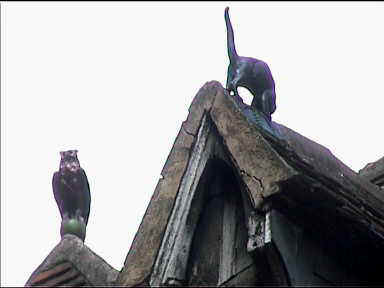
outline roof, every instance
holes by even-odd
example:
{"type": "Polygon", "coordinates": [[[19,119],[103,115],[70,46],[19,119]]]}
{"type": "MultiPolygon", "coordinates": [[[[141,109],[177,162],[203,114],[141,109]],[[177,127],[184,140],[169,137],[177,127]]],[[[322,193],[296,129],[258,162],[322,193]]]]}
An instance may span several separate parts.
{"type": "Polygon", "coordinates": [[[226,154],[227,159],[238,173],[249,195],[254,210],[268,209],[272,206],[290,217],[294,221],[315,231],[329,235],[329,239],[333,239],[348,251],[354,251],[364,245],[366,258],[378,251],[383,251],[384,223],[384,196],[378,187],[356,173],[340,161],[326,148],[280,124],[273,122],[270,129],[264,129],[255,123],[255,111],[245,104],[229,95],[218,81],[210,81],[203,86],[192,101],[187,119],[182,124],[171,151],[161,173],[162,177],[158,183],[127,256],[123,268],[118,277],[116,284],[126,286],[149,285],[163,248],[172,236],[172,226],[179,225],[174,218],[175,209],[182,209],[178,200],[185,187],[194,185],[192,179],[199,174],[199,163],[212,156],[211,152],[203,153],[209,149],[209,134],[212,130],[226,154]]]}
{"type": "Polygon", "coordinates": [[[359,171],[359,175],[365,178],[371,182],[379,186],[384,186],[384,157],[376,161],[371,163],[368,163],[364,168],[359,171]]]}
{"type": "Polygon", "coordinates": [[[109,286],[113,284],[117,277],[118,271],[114,269],[85,245],[81,239],[74,235],[70,234],[66,234],[62,238],[60,242],[50,253],[37,269],[32,273],[25,286],[36,286],[55,287],[60,285],[81,287],[79,286],[109,286]]]}

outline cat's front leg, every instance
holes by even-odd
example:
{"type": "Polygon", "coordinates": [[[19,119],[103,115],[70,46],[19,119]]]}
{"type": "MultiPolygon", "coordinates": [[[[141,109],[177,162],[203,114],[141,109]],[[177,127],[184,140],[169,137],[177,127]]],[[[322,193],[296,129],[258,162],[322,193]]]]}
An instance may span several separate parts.
{"type": "Polygon", "coordinates": [[[273,90],[269,89],[263,92],[261,99],[261,104],[262,112],[265,114],[269,121],[271,121],[271,115],[276,109],[275,94],[273,90]]]}

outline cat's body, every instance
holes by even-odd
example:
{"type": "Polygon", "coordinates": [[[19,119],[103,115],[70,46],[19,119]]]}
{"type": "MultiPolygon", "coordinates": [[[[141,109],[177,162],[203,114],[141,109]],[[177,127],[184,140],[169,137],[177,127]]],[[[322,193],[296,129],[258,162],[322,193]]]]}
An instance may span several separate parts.
{"type": "Polygon", "coordinates": [[[225,20],[227,28],[227,37],[228,53],[230,61],[228,69],[227,83],[226,86],[227,90],[234,92],[235,96],[239,97],[237,90],[238,86],[246,87],[254,96],[251,106],[255,108],[266,116],[268,120],[271,120],[271,115],[276,109],[275,84],[270,70],[267,64],[260,60],[253,58],[239,56],[236,51],[234,41],[233,29],[230,21],[228,11],[228,6],[225,10],[225,20]]]}

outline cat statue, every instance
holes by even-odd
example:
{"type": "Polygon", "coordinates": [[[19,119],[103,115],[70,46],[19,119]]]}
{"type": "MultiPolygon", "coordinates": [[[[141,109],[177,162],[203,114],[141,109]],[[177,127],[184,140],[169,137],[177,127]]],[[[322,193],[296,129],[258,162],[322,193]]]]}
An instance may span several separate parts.
{"type": "Polygon", "coordinates": [[[268,66],[265,62],[254,58],[239,56],[236,51],[235,47],[233,30],[228,11],[230,7],[225,7],[225,19],[227,30],[227,44],[228,54],[230,62],[228,68],[226,88],[231,94],[240,97],[237,90],[238,87],[245,87],[252,93],[253,97],[251,107],[253,107],[263,114],[271,122],[271,115],[276,109],[275,84],[270,70],[268,66]]]}

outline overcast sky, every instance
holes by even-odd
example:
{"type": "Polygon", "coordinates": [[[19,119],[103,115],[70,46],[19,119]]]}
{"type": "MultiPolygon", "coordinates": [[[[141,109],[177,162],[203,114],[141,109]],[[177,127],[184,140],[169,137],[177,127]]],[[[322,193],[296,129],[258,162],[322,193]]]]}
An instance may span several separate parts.
{"type": "Polygon", "coordinates": [[[355,171],[382,157],[384,144],[382,128],[384,85],[384,3],[366,2],[264,2],[143,2],[55,2],[49,3],[8,2],[1,5],[1,214],[1,285],[23,286],[27,279],[60,240],[60,215],[53,196],[51,184],[52,175],[59,167],[60,151],[77,148],[80,163],[87,173],[92,199],[90,216],[85,243],[115,268],[120,270],[158,180],[162,169],[181,124],[186,118],[189,105],[199,89],[206,81],[217,80],[225,85],[228,62],[224,8],[230,6],[230,15],[234,28],[236,47],[239,55],[258,58],[268,63],[276,83],[277,107],[272,119],[327,147],[341,160],[355,171]]]}

